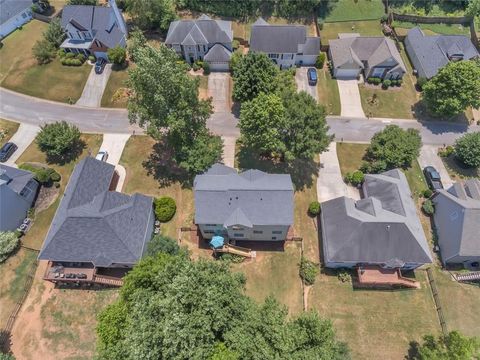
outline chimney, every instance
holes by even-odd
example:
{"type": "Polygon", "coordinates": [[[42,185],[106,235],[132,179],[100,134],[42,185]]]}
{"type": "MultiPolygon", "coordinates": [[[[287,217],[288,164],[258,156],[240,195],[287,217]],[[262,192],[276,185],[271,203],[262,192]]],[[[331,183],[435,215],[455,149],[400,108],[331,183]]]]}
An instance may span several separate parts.
{"type": "Polygon", "coordinates": [[[117,20],[117,23],[120,28],[125,35],[126,37],[128,34],[128,33],[126,25],[123,17],[117,5],[115,0],[108,0],[109,6],[113,9],[115,16],[117,20]]]}

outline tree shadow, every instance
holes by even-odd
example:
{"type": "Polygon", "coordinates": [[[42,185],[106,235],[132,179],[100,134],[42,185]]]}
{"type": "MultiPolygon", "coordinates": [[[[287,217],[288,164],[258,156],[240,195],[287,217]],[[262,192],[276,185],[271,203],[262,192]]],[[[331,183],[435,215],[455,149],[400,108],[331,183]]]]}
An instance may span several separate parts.
{"type": "Polygon", "coordinates": [[[179,182],[183,188],[191,188],[193,183],[193,179],[191,175],[177,164],[173,157],[173,150],[167,145],[165,140],[159,140],[154,146],[147,160],[142,163],[143,167],[147,170],[147,174],[155,178],[163,188],[171,185],[176,182],[179,182]]]}
{"type": "Polygon", "coordinates": [[[7,330],[0,330],[0,352],[6,354],[10,354],[11,348],[11,332],[7,330]]]}
{"type": "Polygon", "coordinates": [[[264,171],[268,173],[290,174],[296,191],[311,187],[313,184],[313,175],[318,173],[320,166],[319,162],[312,159],[297,159],[289,163],[269,158],[262,156],[258,150],[240,145],[237,155],[238,163],[238,168],[242,170],[252,169],[256,169],[264,171]]]}
{"type": "Polygon", "coordinates": [[[75,160],[80,156],[86,147],[86,143],[81,139],[73,144],[68,150],[68,151],[63,154],[56,156],[48,155],[47,153],[46,158],[47,164],[56,164],[62,166],[75,160]]]}
{"type": "Polygon", "coordinates": [[[456,124],[468,126],[471,119],[468,119],[465,113],[463,113],[453,116],[449,117],[445,117],[437,116],[431,113],[427,108],[426,104],[421,100],[414,104],[411,108],[415,118],[422,122],[443,122],[456,123],[456,124]]]}
{"type": "Polygon", "coordinates": [[[408,352],[404,359],[407,360],[411,360],[418,359],[419,351],[420,344],[416,341],[412,341],[409,343],[409,347],[408,352]]]}

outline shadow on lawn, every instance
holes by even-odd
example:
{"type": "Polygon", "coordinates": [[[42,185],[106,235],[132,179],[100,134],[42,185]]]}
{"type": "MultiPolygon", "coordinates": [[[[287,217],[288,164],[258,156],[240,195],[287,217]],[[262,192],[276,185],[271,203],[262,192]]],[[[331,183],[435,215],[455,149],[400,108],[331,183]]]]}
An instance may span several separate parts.
{"type": "Polygon", "coordinates": [[[313,160],[301,159],[297,159],[290,163],[270,159],[262,156],[257,150],[241,146],[237,153],[238,167],[241,170],[252,169],[256,169],[264,171],[268,173],[286,174],[290,174],[296,191],[311,187],[313,185],[313,175],[317,174],[319,170],[320,164],[313,160]]]}
{"type": "MultiPolygon", "coordinates": [[[[86,143],[82,140],[80,140],[75,142],[73,146],[68,149],[68,151],[64,154],[56,156],[46,155],[46,159],[48,164],[54,164],[62,166],[78,159],[86,147],[86,143]]],[[[91,155],[93,154],[88,154],[91,155]]]]}
{"type": "Polygon", "coordinates": [[[412,112],[414,113],[414,117],[420,121],[424,122],[424,126],[426,122],[442,122],[442,121],[450,123],[457,123],[459,126],[459,132],[463,131],[467,128],[469,124],[471,119],[468,119],[465,113],[460,114],[446,118],[447,117],[438,117],[429,112],[424,102],[420,100],[412,106],[412,112]]]}

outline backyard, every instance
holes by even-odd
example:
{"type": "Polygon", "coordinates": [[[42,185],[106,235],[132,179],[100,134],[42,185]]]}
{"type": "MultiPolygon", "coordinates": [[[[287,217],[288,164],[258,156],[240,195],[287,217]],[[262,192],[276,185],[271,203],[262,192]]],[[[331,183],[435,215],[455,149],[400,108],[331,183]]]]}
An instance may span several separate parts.
{"type": "Polygon", "coordinates": [[[463,35],[470,36],[470,32],[469,27],[458,24],[443,24],[439,23],[435,24],[417,24],[408,22],[396,21],[393,24],[398,35],[400,36],[404,36],[407,34],[408,30],[414,27],[419,27],[424,31],[426,35],[433,35],[437,34],[452,35],[463,35]]]}
{"type": "Polygon", "coordinates": [[[84,65],[78,67],[72,66],[63,66],[57,58],[50,63],[45,65],[38,65],[32,53],[32,48],[36,41],[42,38],[42,34],[48,24],[33,19],[32,21],[10,35],[3,41],[4,45],[0,51],[0,76],[1,86],[11,90],[33,96],[55,101],[66,102],[75,102],[80,97],[89,74],[91,67],[85,63],[84,65]]]}
{"type": "Polygon", "coordinates": [[[322,69],[317,69],[318,75],[317,89],[318,99],[319,103],[325,106],[328,115],[340,115],[341,111],[340,98],[337,81],[331,77],[330,71],[325,67],[322,69]]]}
{"type": "Polygon", "coordinates": [[[18,128],[19,127],[19,123],[5,120],[4,119],[0,119],[0,133],[2,133],[4,137],[0,137],[0,146],[2,146],[14,135],[18,128]]]}
{"type": "Polygon", "coordinates": [[[323,6],[320,10],[319,19],[325,22],[340,22],[358,20],[370,20],[379,19],[385,14],[385,9],[381,0],[339,0],[328,6],[328,2],[324,2],[327,6],[323,6]]]}
{"type": "Polygon", "coordinates": [[[382,36],[382,32],[381,25],[379,20],[371,20],[369,21],[351,21],[328,23],[324,23],[320,30],[320,34],[322,45],[328,45],[328,40],[337,39],[339,33],[358,33],[363,36],[382,36]]]}

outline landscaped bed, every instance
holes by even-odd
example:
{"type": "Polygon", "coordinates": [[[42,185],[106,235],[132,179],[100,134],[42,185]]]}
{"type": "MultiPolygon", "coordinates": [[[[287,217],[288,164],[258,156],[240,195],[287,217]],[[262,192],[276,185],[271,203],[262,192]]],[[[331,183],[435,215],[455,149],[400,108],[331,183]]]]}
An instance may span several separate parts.
{"type": "Polygon", "coordinates": [[[5,120],[4,119],[0,119],[0,133],[3,135],[0,135],[0,147],[4,145],[13,136],[17,130],[19,126],[19,123],[14,122],[5,120]]]}

